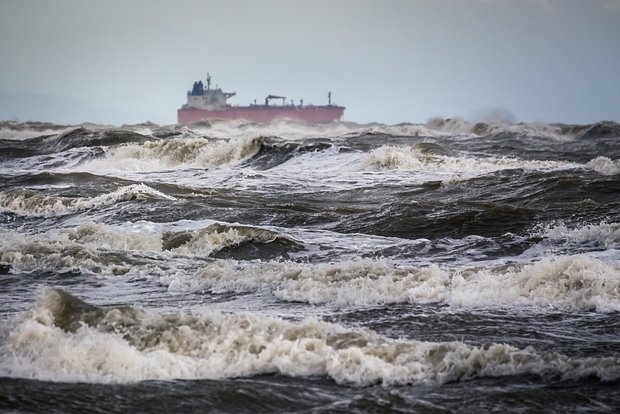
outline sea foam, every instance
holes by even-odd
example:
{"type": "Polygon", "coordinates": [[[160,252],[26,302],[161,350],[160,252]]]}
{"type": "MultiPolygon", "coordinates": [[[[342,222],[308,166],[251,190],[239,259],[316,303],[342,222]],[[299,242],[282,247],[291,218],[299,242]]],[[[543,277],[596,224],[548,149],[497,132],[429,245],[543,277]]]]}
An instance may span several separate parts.
{"type": "Polygon", "coordinates": [[[313,319],[289,321],[256,313],[237,313],[227,314],[212,310],[204,310],[195,314],[178,313],[161,315],[135,307],[101,308],[83,302],[59,290],[44,288],[34,306],[15,320],[7,340],[0,348],[0,376],[67,382],[120,383],[149,380],[192,379],[215,379],[274,374],[296,377],[325,376],[340,384],[359,386],[375,384],[439,384],[476,378],[510,376],[523,374],[558,377],[562,379],[598,378],[602,380],[617,380],[620,376],[620,363],[614,358],[571,358],[557,353],[540,353],[531,348],[521,349],[504,344],[470,345],[460,342],[429,342],[391,339],[367,330],[354,329],[313,319]]]}
{"type": "Polygon", "coordinates": [[[588,224],[576,227],[570,227],[565,224],[556,224],[548,226],[542,231],[542,235],[547,239],[556,242],[562,242],[574,244],[580,244],[599,245],[607,249],[617,247],[620,243],[620,223],[614,223],[603,222],[596,224],[588,224]]]}
{"type": "Polygon", "coordinates": [[[282,300],[335,305],[367,305],[393,303],[443,303],[456,308],[505,307],[551,307],[607,312],[620,310],[620,281],[617,277],[620,266],[585,255],[550,256],[530,264],[451,268],[434,265],[418,267],[395,266],[384,260],[359,260],[325,264],[311,264],[287,262],[250,263],[227,260],[214,262],[194,274],[166,275],[161,279],[172,291],[190,291],[209,289],[215,292],[242,292],[266,289],[282,300]]]}

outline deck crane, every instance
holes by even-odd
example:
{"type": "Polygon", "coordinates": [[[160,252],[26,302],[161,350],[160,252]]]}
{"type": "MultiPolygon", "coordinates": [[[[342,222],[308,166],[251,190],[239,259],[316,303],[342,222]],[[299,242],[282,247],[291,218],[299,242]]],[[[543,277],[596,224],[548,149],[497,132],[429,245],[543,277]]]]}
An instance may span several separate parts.
{"type": "Polygon", "coordinates": [[[282,101],[282,106],[285,106],[285,103],[286,97],[283,96],[269,95],[265,98],[265,106],[267,106],[269,105],[269,101],[273,99],[281,99],[282,101]]]}

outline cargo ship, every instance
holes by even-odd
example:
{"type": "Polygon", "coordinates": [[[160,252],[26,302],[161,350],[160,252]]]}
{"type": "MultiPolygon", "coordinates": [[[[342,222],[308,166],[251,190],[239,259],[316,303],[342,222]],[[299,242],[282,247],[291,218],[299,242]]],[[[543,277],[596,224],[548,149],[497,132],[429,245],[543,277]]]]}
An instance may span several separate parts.
{"type": "Polygon", "coordinates": [[[192,89],[187,91],[187,102],[177,112],[178,124],[189,124],[202,121],[221,120],[244,120],[255,123],[267,123],[280,119],[288,119],[305,123],[325,123],[338,120],[342,117],[345,107],[332,104],[331,92],[328,93],[328,105],[304,105],[302,98],[297,105],[292,100],[287,102],[286,97],[277,95],[268,95],[262,104],[253,103],[247,106],[236,106],[226,103],[228,99],[236,95],[236,92],[223,92],[220,87],[211,88],[211,76],[207,73],[206,85],[201,81],[194,82],[192,89]]]}

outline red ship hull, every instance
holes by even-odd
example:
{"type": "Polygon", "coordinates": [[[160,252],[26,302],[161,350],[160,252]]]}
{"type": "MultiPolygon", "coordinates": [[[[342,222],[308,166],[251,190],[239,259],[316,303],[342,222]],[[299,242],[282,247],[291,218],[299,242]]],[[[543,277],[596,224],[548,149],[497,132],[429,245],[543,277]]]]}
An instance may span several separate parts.
{"type": "Polygon", "coordinates": [[[300,122],[307,123],[325,123],[340,119],[344,111],[344,107],[332,105],[324,106],[275,106],[258,105],[254,106],[229,106],[224,109],[216,110],[211,110],[187,107],[178,109],[178,124],[189,124],[207,120],[245,120],[249,122],[260,123],[268,123],[275,120],[282,119],[289,119],[300,122]]]}

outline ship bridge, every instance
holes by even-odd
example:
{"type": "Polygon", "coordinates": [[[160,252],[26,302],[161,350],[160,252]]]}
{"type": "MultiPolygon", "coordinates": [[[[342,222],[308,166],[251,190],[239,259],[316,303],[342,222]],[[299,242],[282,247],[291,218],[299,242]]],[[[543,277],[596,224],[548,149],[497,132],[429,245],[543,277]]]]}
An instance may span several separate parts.
{"type": "Polygon", "coordinates": [[[211,87],[211,78],[209,74],[207,74],[206,85],[206,89],[202,81],[194,82],[192,89],[187,92],[187,104],[182,107],[210,110],[215,110],[227,108],[227,100],[237,94],[234,92],[223,92],[221,88],[217,87],[213,89],[211,87]]]}

